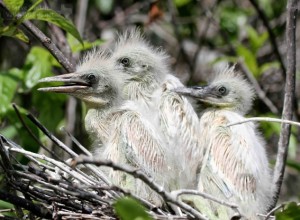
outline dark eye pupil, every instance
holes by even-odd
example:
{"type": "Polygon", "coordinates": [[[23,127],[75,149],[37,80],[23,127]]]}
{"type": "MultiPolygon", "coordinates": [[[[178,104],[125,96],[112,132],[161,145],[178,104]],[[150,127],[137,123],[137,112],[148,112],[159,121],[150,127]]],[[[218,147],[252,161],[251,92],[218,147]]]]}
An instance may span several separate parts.
{"type": "Polygon", "coordinates": [[[94,74],[89,74],[88,77],[89,80],[92,81],[96,79],[94,78],[96,78],[94,74]]]}
{"type": "Polygon", "coordinates": [[[221,87],[220,86],[219,91],[221,94],[225,94],[226,92],[226,88],[225,87],[221,87]]]}
{"type": "Polygon", "coordinates": [[[129,59],[127,58],[123,58],[121,61],[121,62],[124,66],[128,66],[129,64],[129,59]]]}

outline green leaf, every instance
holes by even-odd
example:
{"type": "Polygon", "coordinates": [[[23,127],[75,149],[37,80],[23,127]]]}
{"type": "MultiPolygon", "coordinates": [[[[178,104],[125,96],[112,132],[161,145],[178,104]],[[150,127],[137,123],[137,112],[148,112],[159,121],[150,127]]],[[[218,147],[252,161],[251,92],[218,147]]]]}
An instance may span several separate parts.
{"type": "MultiPolygon", "coordinates": [[[[40,146],[39,145],[22,125],[13,108],[9,108],[11,109],[6,113],[6,117],[8,118],[10,124],[14,126],[17,131],[17,135],[15,138],[17,139],[17,143],[19,143],[23,148],[32,152],[38,152],[40,146]]],[[[18,107],[19,111],[25,123],[30,129],[33,133],[35,136],[39,138],[40,134],[39,129],[26,117],[27,111],[27,110],[19,106],[18,107]]],[[[24,164],[28,163],[28,159],[20,155],[20,162],[24,164]]]]}
{"type": "Polygon", "coordinates": [[[276,212],[275,217],[276,215],[276,220],[291,220],[300,219],[300,206],[298,206],[296,202],[292,202],[288,204],[282,212],[276,212]]]}
{"type": "Polygon", "coordinates": [[[287,162],[287,166],[292,168],[296,170],[300,173],[300,163],[298,161],[294,160],[292,160],[288,159],[287,162]]]}
{"type": "Polygon", "coordinates": [[[17,88],[17,87],[23,76],[23,72],[20,70],[16,69],[12,69],[7,72],[3,71],[4,72],[0,72],[0,98],[1,102],[0,109],[0,122],[2,117],[6,115],[7,111],[11,108],[11,103],[15,95],[17,88]]]}
{"type": "Polygon", "coordinates": [[[241,57],[243,57],[245,63],[249,69],[253,74],[256,77],[260,76],[259,75],[259,71],[257,63],[255,54],[254,54],[247,48],[242,45],[239,45],[237,48],[237,54],[241,57]]]}
{"type": "Polygon", "coordinates": [[[275,62],[270,62],[262,64],[259,69],[259,72],[262,73],[263,73],[272,68],[277,69],[279,69],[280,65],[278,61],[273,61],[275,62]]]}
{"type": "Polygon", "coordinates": [[[127,197],[123,197],[118,200],[117,201],[114,205],[115,210],[118,216],[121,220],[150,220],[152,219],[148,213],[146,212],[144,207],[139,203],[135,200],[131,198],[127,197]]]}
{"type": "Polygon", "coordinates": [[[256,54],[259,49],[261,48],[268,38],[268,33],[266,32],[260,35],[259,34],[253,27],[249,26],[246,27],[246,28],[248,35],[249,40],[250,42],[251,48],[254,54],[256,54]]]}
{"type": "Polygon", "coordinates": [[[15,207],[13,205],[9,203],[2,200],[0,200],[0,208],[3,209],[12,209],[15,207]]]}
{"type": "Polygon", "coordinates": [[[214,65],[220,62],[229,62],[236,63],[238,59],[237,57],[231,56],[224,56],[216,58],[213,62],[210,63],[210,65],[214,65]]]}
{"type": "Polygon", "coordinates": [[[57,130],[58,126],[60,123],[64,118],[65,114],[65,108],[64,108],[66,100],[67,100],[67,96],[62,94],[46,93],[38,91],[35,91],[32,95],[32,105],[35,106],[36,111],[40,113],[38,118],[45,127],[51,131],[53,131],[57,130]]]}
{"type": "Polygon", "coordinates": [[[24,88],[25,90],[30,89],[35,86],[38,82],[39,79],[52,75],[52,66],[57,63],[56,62],[52,55],[45,49],[41,47],[32,47],[32,48],[26,58],[24,69],[25,73],[25,77],[24,82],[25,86],[24,88]]]}
{"type": "Polygon", "coordinates": [[[291,134],[290,137],[288,149],[289,149],[288,152],[288,157],[291,159],[295,159],[297,154],[297,150],[298,144],[297,139],[294,134],[291,134]]]}
{"type": "Polygon", "coordinates": [[[186,5],[192,1],[190,0],[174,0],[176,7],[181,7],[186,5]]]}
{"type": "Polygon", "coordinates": [[[5,127],[1,130],[0,131],[1,134],[7,138],[11,139],[13,138],[18,134],[16,128],[14,126],[10,125],[6,127],[5,127]]]}
{"type": "Polygon", "coordinates": [[[249,12],[245,9],[240,8],[242,7],[228,6],[224,6],[226,7],[219,7],[217,13],[220,17],[220,27],[228,33],[231,40],[236,40],[238,39],[240,27],[243,28],[247,21],[247,17],[249,16],[249,12]]]}
{"type": "Polygon", "coordinates": [[[25,35],[23,31],[19,29],[14,25],[10,25],[8,26],[0,27],[0,36],[4,36],[13,37],[23,41],[26,43],[30,42],[29,41],[29,38],[25,35]]]}
{"type": "Polygon", "coordinates": [[[13,16],[14,16],[18,13],[24,2],[24,0],[4,0],[4,2],[6,6],[13,16]]]}
{"type": "Polygon", "coordinates": [[[15,34],[16,35],[12,36],[26,43],[29,43],[29,39],[24,33],[24,32],[19,29],[17,29],[15,34]]]}
{"type": "Polygon", "coordinates": [[[37,0],[37,1],[33,3],[29,9],[28,9],[26,13],[33,11],[37,6],[43,2],[43,0],[37,0]]]}
{"type": "Polygon", "coordinates": [[[100,39],[98,39],[93,42],[84,41],[83,44],[79,43],[72,35],[68,34],[67,35],[67,40],[70,46],[73,53],[79,52],[90,49],[94,47],[98,46],[104,43],[104,41],[100,39]]]}
{"type": "Polygon", "coordinates": [[[71,21],[70,21],[64,17],[52,10],[48,9],[38,9],[27,13],[26,14],[23,19],[26,20],[31,20],[33,19],[45,21],[52,23],[61,28],[72,35],[81,43],[83,43],[82,39],[78,31],[71,21]]]}

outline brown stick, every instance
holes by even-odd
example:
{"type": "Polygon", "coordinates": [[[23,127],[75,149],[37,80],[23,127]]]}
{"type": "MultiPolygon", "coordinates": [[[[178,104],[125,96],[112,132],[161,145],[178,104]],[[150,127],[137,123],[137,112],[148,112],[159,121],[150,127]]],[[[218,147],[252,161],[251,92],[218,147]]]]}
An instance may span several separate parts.
{"type": "MultiPolygon", "coordinates": [[[[287,120],[291,120],[293,113],[293,101],[295,97],[295,83],[296,61],[296,57],[295,32],[296,28],[297,6],[298,0],[289,0],[287,4],[287,14],[286,33],[287,59],[287,69],[286,76],[285,93],[283,111],[282,115],[282,119],[287,120]]],[[[273,182],[274,192],[274,201],[270,209],[274,208],[277,202],[282,185],[285,168],[288,151],[289,140],[291,128],[291,124],[281,124],[281,131],[278,146],[278,150],[275,167],[274,174],[273,182]]]]}
{"type": "MultiPolygon", "coordinates": [[[[22,27],[23,26],[41,42],[45,48],[47,48],[52,55],[53,55],[66,71],[70,72],[74,72],[75,70],[74,66],[70,63],[70,62],[65,56],[57,47],[51,40],[49,37],[48,37],[41,31],[35,25],[29,21],[26,21],[22,23],[22,27]]],[[[11,14],[5,5],[2,0],[0,0],[0,8],[2,8],[5,12],[11,16],[13,16],[11,14]]]]}

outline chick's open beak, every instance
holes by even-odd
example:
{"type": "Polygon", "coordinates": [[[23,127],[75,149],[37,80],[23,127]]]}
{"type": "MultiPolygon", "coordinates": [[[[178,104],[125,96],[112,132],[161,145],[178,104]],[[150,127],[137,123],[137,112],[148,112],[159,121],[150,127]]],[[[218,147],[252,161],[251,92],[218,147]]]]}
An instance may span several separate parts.
{"type": "Polygon", "coordinates": [[[42,78],[44,79],[39,80],[39,83],[44,82],[63,82],[66,84],[64,85],[59,86],[47,87],[40,88],[37,90],[47,92],[66,93],[74,93],[81,90],[86,89],[91,86],[90,84],[80,77],[82,75],[78,73],[68,73],[70,74],[65,74],[57,76],[42,78]]]}
{"type": "Polygon", "coordinates": [[[207,90],[207,86],[199,87],[201,86],[196,86],[192,87],[188,87],[190,88],[185,87],[181,87],[173,89],[173,91],[181,95],[183,95],[193,97],[198,99],[202,99],[206,96],[208,91],[207,90]]]}

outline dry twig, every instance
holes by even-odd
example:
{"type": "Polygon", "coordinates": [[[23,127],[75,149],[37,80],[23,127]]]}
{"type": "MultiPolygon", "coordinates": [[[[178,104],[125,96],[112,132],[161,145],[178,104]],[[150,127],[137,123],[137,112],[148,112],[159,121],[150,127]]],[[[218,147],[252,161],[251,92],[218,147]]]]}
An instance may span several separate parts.
{"type": "Polygon", "coordinates": [[[160,186],[156,183],[154,181],[141,171],[127,166],[122,166],[111,161],[103,160],[96,160],[92,158],[84,156],[80,156],[73,160],[73,167],[74,167],[79,164],[83,164],[88,163],[93,164],[99,166],[107,166],[112,168],[115,170],[122,171],[132,175],[133,176],[141,180],[145,183],[153,190],[163,197],[164,200],[175,205],[189,213],[198,219],[203,219],[203,220],[207,219],[206,217],[185,203],[177,200],[172,194],[167,192],[160,186]]]}
{"type": "MultiPolygon", "coordinates": [[[[296,54],[295,35],[297,12],[297,6],[298,0],[289,0],[287,4],[287,20],[286,27],[287,63],[286,81],[285,90],[284,105],[283,110],[282,119],[287,120],[291,120],[293,115],[293,101],[295,97],[295,83],[296,61],[296,54]]],[[[288,150],[289,139],[290,135],[291,125],[287,124],[282,124],[280,136],[278,146],[278,150],[275,167],[274,174],[273,182],[274,192],[274,202],[271,207],[272,208],[276,205],[280,191],[283,179],[285,168],[288,150]]]]}
{"type": "Polygon", "coordinates": [[[295,125],[300,127],[300,123],[298,122],[293,121],[289,120],[285,120],[281,119],[266,117],[251,117],[253,118],[248,118],[244,120],[241,121],[228,124],[227,127],[233,126],[245,123],[258,121],[273,122],[285,124],[295,125]]]}

